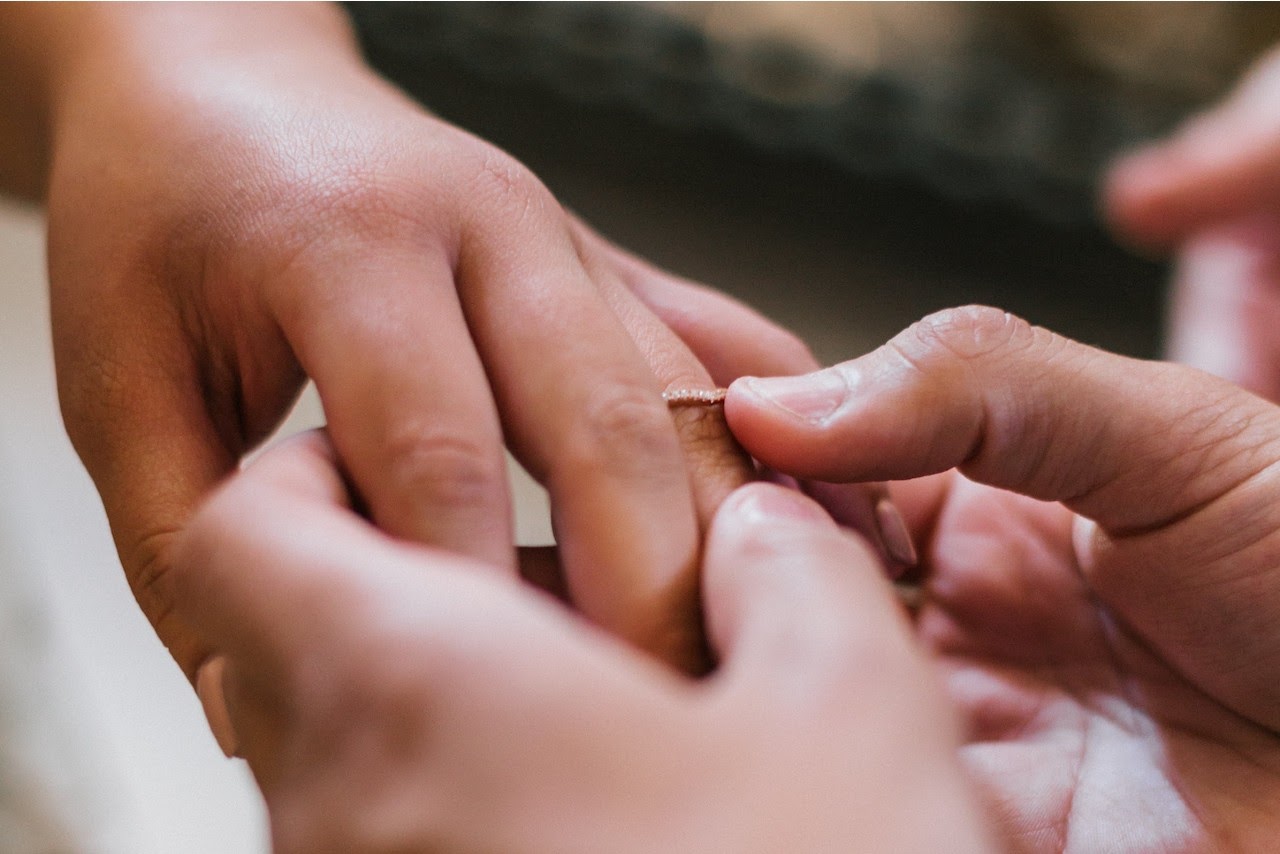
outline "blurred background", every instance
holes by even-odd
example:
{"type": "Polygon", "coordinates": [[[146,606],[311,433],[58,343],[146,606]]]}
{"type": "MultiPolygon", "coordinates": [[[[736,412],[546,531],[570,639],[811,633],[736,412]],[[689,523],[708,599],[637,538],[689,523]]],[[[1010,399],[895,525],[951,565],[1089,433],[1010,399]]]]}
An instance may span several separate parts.
{"type": "MultiPolygon", "coordinates": [[[[929,310],[973,301],[997,305],[1089,343],[1140,356],[1158,356],[1166,267],[1117,247],[1096,217],[1095,198],[1101,169],[1116,152],[1164,132],[1223,93],[1257,55],[1280,38],[1280,10],[1269,4],[556,4],[368,4],[348,6],[372,63],[443,117],[495,142],[525,161],[561,199],[607,235],[659,264],[737,295],[799,332],[826,362],[865,352],[929,310]]],[[[0,811],[0,852],[251,853],[267,850],[261,809],[242,766],[220,759],[191,693],[129,597],[95,493],[61,431],[47,328],[40,211],[0,204],[0,811]]],[[[525,483],[518,511],[525,541],[547,536],[540,496],[525,483]]],[[[308,396],[288,429],[320,422],[319,406],[308,396]]]]}

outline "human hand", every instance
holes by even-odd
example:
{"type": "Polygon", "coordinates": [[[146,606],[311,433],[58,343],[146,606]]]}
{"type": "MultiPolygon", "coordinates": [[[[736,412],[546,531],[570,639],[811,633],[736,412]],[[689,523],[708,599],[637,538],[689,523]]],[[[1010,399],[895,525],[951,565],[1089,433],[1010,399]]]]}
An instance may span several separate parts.
{"type": "Polygon", "coordinates": [[[1119,234],[1150,249],[1174,250],[1177,258],[1170,317],[1168,350],[1170,357],[1217,374],[1274,400],[1280,400],[1280,213],[1280,50],[1263,58],[1225,101],[1190,121],[1173,136],[1119,160],[1109,172],[1104,207],[1119,234]]]}
{"type": "Polygon", "coordinates": [[[668,410],[659,396],[666,387],[708,387],[712,381],[694,356],[627,289],[652,277],[575,223],[531,173],[507,155],[423,112],[364,68],[338,11],[318,6],[57,7],[17,11],[46,19],[52,168],[48,193],[52,304],[61,401],[69,433],[101,492],[130,581],[146,613],[189,676],[203,652],[161,592],[172,542],[201,496],[279,422],[307,375],[315,380],[342,463],[374,522],[395,536],[444,547],[515,572],[503,441],[550,491],[564,570],[576,604],[598,623],[670,661],[695,668],[702,648],[696,601],[700,530],[723,495],[752,474],[715,413],[668,410]]]}
{"type": "Polygon", "coordinates": [[[964,760],[984,789],[1003,834],[1025,851],[1272,851],[1280,831],[1280,558],[1280,410],[1247,392],[1190,368],[1132,360],[1085,347],[989,308],[967,308],[934,314],[867,356],[803,378],[740,381],[730,388],[725,411],[736,436],[755,457],[787,473],[829,480],[924,478],[891,486],[919,539],[925,592],[917,630],[944,664],[950,696],[968,718],[964,760]]]}
{"type": "Polygon", "coordinates": [[[270,451],[217,494],[182,535],[173,570],[161,581],[218,654],[238,746],[261,785],[270,813],[275,852],[304,854],[433,851],[578,852],[991,851],[982,820],[959,770],[950,713],[871,550],[799,493],[768,484],[747,485],[722,504],[709,533],[703,580],[709,631],[722,663],[715,675],[696,682],[657,665],[532,588],[513,582],[484,563],[388,538],[351,510],[350,497],[323,436],[311,433],[270,451]]]}

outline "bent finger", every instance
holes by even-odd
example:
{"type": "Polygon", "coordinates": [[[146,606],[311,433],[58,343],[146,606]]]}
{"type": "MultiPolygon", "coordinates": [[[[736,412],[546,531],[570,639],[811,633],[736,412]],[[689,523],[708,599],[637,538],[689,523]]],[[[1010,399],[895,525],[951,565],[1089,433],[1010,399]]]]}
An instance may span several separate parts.
{"type": "Polygon", "coordinates": [[[476,353],[458,302],[448,261],[440,252],[422,250],[372,251],[365,246],[299,267],[295,280],[276,290],[275,312],[304,369],[316,382],[334,445],[375,522],[393,535],[480,559],[515,572],[512,517],[501,430],[481,360],[476,353]]]}
{"type": "Polygon", "coordinates": [[[703,648],[697,608],[697,570],[699,549],[698,492],[683,434],[714,433],[721,444],[732,447],[722,423],[717,434],[698,412],[671,413],[661,395],[667,387],[710,386],[704,372],[687,350],[681,359],[639,313],[620,303],[608,283],[594,277],[558,206],[544,188],[515,172],[500,189],[503,195],[476,207],[487,216],[472,224],[458,266],[463,305],[487,368],[512,450],[534,477],[548,488],[563,568],[576,605],[598,624],[671,662],[696,669],[703,648]]]}
{"type": "Polygon", "coordinates": [[[871,354],[801,378],[743,379],[732,386],[725,405],[731,428],[755,457],[789,474],[826,480],[905,479],[958,467],[970,478],[1044,500],[1060,500],[1114,532],[1154,527],[1191,511],[1259,473],[1278,452],[1280,415],[1265,402],[1221,380],[1188,368],[1125,358],[1084,346],[991,308],[971,307],[940,312],[919,322],[871,354]]]}

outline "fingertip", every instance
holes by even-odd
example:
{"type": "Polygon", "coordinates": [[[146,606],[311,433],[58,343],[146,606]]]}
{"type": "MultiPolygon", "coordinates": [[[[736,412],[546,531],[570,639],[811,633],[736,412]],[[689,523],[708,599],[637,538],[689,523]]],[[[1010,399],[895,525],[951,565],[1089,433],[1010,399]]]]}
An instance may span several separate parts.
{"type": "Polygon", "coordinates": [[[237,490],[263,488],[296,498],[321,500],[325,503],[346,507],[351,506],[351,497],[335,451],[324,428],[307,431],[291,436],[268,448],[246,465],[240,476],[233,481],[237,490]]]}
{"type": "Polygon", "coordinates": [[[1155,254],[1169,249],[1181,236],[1178,224],[1174,218],[1172,202],[1181,188],[1182,177],[1174,155],[1164,146],[1148,146],[1125,155],[1115,162],[1104,177],[1100,200],[1103,217],[1113,231],[1123,240],[1139,251],[1155,254]]]}
{"type": "Polygon", "coordinates": [[[817,502],[800,492],[780,485],[766,482],[756,482],[739,487],[722,504],[717,514],[718,518],[747,527],[788,525],[815,526],[826,529],[835,529],[835,523],[827,512],[817,502]]]}

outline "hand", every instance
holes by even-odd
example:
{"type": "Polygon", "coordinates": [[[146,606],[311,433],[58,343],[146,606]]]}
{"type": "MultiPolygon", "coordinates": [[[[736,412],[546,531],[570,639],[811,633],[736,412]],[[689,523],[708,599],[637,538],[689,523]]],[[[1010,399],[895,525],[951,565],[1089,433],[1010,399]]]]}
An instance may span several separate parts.
{"type": "Polygon", "coordinates": [[[1222,376],[1276,401],[1280,396],[1280,229],[1280,50],[1263,58],[1227,100],[1189,122],[1170,138],[1120,160],[1112,169],[1105,194],[1107,211],[1118,232],[1133,242],[1155,249],[1174,249],[1177,258],[1168,348],[1171,357],[1222,376]]]}
{"type": "Polygon", "coordinates": [[[931,315],[870,355],[803,378],[738,381],[725,403],[731,428],[753,456],[787,473],[829,480],[924,478],[891,487],[921,543],[925,596],[917,630],[944,664],[950,695],[967,717],[966,764],[983,786],[1003,833],[1025,851],[1272,851],[1280,830],[1280,558],[1280,409],[1194,369],[1122,358],[1083,346],[989,308],[968,308],[931,315]]]}
{"type": "Polygon", "coordinates": [[[764,483],[742,488],[721,506],[708,537],[704,582],[709,633],[723,661],[718,673],[700,683],[676,675],[584,623],[555,601],[474,561],[389,539],[349,509],[350,498],[323,437],[312,433],[273,450],[219,493],[184,533],[168,583],[190,622],[227,661],[222,675],[239,744],[266,796],[277,853],[428,851],[582,852],[990,851],[983,824],[959,772],[948,711],[873,553],[860,539],[839,530],[816,504],[797,493],[764,483]]]}
{"type": "Polygon", "coordinates": [[[364,68],[339,12],[322,6],[21,8],[7,32],[41,36],[39,61],[54,155],[48,192],[54,337],[62,405],[69,433],[101,491],[134,593],[189,676],[204,653],[161,592],[173,541],[199,499],[278,423],[308,375],[316,382],[343,466],[376,524],[397,537],[436,545],[515,572],[503,440],[551,493],[564,571],[576,604],[598,623],[670,661],[695,668],[702,650],[696,599],[700,529],[722,497],[752,474],[715,415],[668,411],[659,394],[668,386],[707,387],[712,381],[694,356],[627,290],[627,281],[657,278],[620,255],[569,217],[536,178],[508,155],[428,115],[364,68]]]}

